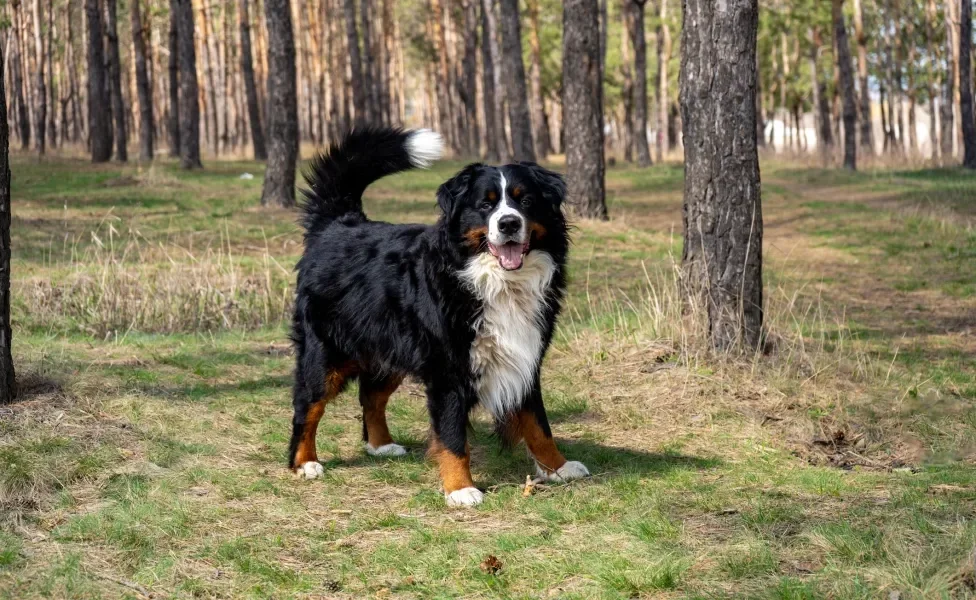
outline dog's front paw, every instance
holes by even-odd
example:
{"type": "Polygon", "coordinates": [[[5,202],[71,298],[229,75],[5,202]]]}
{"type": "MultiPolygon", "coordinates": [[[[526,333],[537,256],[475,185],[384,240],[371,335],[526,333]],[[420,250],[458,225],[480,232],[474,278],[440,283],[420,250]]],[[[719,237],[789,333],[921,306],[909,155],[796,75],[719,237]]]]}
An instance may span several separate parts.
{"type": "Polygon", "coordinates": [[[484,493],[473,487],[468,487],[445,494],[447,505],[451,507],[468,506],[475,506],[482,503],[484,498],[484,493]]]}
{"type": "Polygon", "coordinates": [[[324,472],[323,466],[319,463],[310,461],[302,464],[299,468],[295,469],[296,475],[300,478],[310,480],[323,476],[324,472]]]}
{"type": "Polygon", "coordinates": [[[543,469],[537,463],[537,470],[538,476],[551,482],[565,482],[590,476],[590,473],[583,463],[576,461],[567,461],[558,469],[554,472],[548,472],[543,469]]]}
{"type": "Polygon", "coordinates": [[[404,447],[398,444],[394,443],[387,444],[376,448],[367,443],[365,445],[365,449],[368,454],[372,456],[384,456],[393,457],[406,455],[407,451],[404,447]]]}

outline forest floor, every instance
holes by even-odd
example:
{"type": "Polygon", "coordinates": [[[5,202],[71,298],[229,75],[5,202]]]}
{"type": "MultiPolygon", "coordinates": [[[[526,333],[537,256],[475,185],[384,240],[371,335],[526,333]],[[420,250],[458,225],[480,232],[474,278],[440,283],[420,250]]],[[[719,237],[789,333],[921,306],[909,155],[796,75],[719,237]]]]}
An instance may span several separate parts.
{"type": "MultiPolygon", "coordinates": [[[[318,597],[805,598],[933,598],[976,597],[976,176],[956,170],[869,170],[856,174],[763,162],[767,320],[773,345],[769,355],[735,360],[710,357],[682,309],[673,274],[680,252],[681,165],[608,169],[609,223],[576,223],[569,299],[542,377],[554,432],[566,455],[589,466],[593,478],[523,491],[531,465],[523,450],[502,451],[482,414],[474,420],[474,480],[491,492],[478,509],[448,509],[423,449],[427,426],[422,389],[408,382],[390,403],[392,434],[410,453],[395,460],[365,456],[355,388],[328,407],[318,435],[325,479],[299,481],[284,466],[290,423],[291,352],[285,325],[301,239],[294,212],[258,208],[262,166],[248,162],[209,162],[205,171],[184,173],[165,160],[150,169],[59,159],[13,158],[13,341],[22,399],[0,410],[0,598],[318,597]]],[[[432,191],[460,165],[443,162],[432,170],[388,178],[368,190],[367,213],[376,219],[430,222],[436,217],[432,191]]]]}

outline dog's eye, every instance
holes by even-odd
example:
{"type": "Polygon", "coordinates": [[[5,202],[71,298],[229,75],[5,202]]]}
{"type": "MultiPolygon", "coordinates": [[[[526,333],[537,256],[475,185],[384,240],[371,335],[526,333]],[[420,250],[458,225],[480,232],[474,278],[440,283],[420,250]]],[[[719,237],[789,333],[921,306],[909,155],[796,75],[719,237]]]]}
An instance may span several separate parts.
{"type": "Polygon", "coordinates": [[[528,207],[530,206],[532,202],[530,196],[526,195],[522,197],[521,201],[521,205],[524,207],[528,207]]]}
{"type": "Polygon", "coordinates": [[[489,210],[493,207],[493,203],[487,200],[484,200],[478,207],[482,210],[489,210]]]}

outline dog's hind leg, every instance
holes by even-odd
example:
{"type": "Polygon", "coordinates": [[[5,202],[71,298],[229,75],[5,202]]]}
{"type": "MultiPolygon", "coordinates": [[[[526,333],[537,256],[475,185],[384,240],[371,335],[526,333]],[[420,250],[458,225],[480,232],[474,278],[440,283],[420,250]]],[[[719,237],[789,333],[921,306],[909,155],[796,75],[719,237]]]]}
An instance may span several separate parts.
{"type": "Polygon", "coordinates": [[[360,400],[363,410],[363,439],[367,453],[374,456],[401,456],[406,454],[406,449],[393,441],[389,431],[386,416],[386,407],[390,397],[402,382],[402,376],[377,377],[363,374],[360,378],[360,400]]]}
{"type": "Polygon", "coordinates": [[[323,474],[323,468],[318,461],[315,442],[318,423],[324,413],[325,405],[339,394],[344,388],[348,380],[356,375],[355,365],[347,361],[330,361],[325,352],[320,341],[315,338],[306,338],[299,344],[296,373],[293,396],[294,412],[289,461],[290,467],[300,476],[307,479],[313,479],[323,474]]]}

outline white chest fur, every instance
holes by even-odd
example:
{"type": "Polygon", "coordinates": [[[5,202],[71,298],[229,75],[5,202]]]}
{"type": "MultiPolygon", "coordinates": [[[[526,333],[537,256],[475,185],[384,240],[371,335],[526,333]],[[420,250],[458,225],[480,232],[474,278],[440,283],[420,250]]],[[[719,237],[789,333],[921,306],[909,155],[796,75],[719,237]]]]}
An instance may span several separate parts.
{"type": "Polygon", "coordinates": [[[483,313],[473,325],[476,337],[471,349],[471,369],[476,378],[480,403],[498,419],[518,408],[533,384],[543,347],[543,310],[545,306],[545,296],[556,268],[554,261],[547,252],[533,251],[525,256],[522,268],[515,271],[507,271],[501,268],[497,259],[485,252],[471,259],[460,275],[483,304],[483,313]]]}

